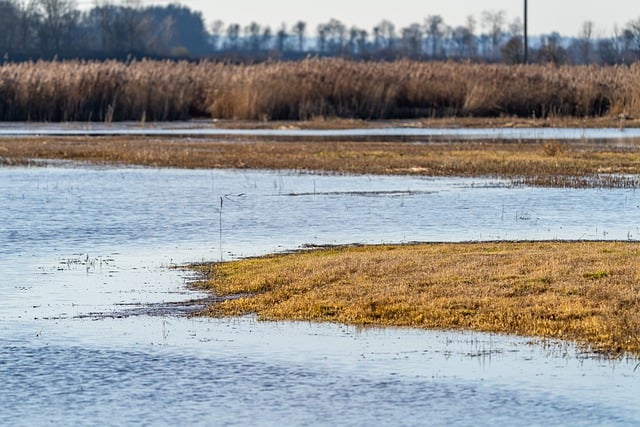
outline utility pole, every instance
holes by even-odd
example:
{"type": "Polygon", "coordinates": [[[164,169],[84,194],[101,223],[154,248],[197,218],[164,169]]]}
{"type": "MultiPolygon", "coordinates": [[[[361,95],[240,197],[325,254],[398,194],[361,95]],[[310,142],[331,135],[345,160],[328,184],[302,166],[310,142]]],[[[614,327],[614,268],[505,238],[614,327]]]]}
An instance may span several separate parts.
{"type": "Polygon", "coordinates": [[[523,61],[525,64],[528,63],[528,0],[524,0],[524,59],[523,61]]]}

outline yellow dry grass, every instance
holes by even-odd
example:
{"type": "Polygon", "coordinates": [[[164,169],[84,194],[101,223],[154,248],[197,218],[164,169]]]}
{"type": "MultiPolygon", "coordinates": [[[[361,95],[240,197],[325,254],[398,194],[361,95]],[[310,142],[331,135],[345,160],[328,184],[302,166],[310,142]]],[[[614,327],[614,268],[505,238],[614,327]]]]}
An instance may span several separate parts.
{"type": "Polygon", "coordinates": [[[624,352],[640,354],[640,244],[620,242],[502,242],[497,243],[423,244],[416,245],[339,247],[220,263],[191,266],[203,274],[202,282],[197,285],[220,296],[235,297],[212,305],[201,314],[211,316],[236,316],[255,313],[263,320],[301,320],[338,322],[357,325],[388,325],[435,329],[464,329],[505,333],[576,341],[594,350],[617,354],[624,352]]]}

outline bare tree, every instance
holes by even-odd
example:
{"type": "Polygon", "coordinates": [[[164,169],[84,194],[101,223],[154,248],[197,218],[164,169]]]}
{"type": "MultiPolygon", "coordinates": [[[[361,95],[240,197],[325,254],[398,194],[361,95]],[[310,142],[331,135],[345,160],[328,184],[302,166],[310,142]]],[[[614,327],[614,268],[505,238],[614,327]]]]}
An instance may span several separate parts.
{"type": "Polygon", "coordinates": [[[130,38],[135,37],[130,32],[131,22],[129,22],[130,12],[126,6],[117,6],[111,1],[99,1],[91,12],[91,14],[99,30],[99,38],[100,48],[109,54],[118,54],[125,53],[130,51],[130,38]]]}
{"type": "Polygon", "coordinates": [[[210,31],[210,37],[211,43],[213,50],[217,50],[219,48],[219,44],[223,33],[224,26],[224,22],[221,20],[216,20],[211,24],[210,31]]]}
{"type": "Polygon", "coordinates": [[[339,54],[343,52],[347,38],[347,28],[342,22],[336,19],[330,19],[330,22],[319,24],[318,31],[319,43],[321,47],[320,51],[325,51],[334,54],[339,54]]]}
{"type": "Polygon", "coordinates": [[[453,49],[453,36],[454,28],[446,24],[443,29],[443,36],[440,47],[440,53],[442,59],[446,59],[450,54],[453,49]]]}
{"type": "Polygon", "coordinates": [[[227,49],[237,50],[239,46],[240,36],[240,25],[236,23],[228,24],[226,31],[227,37],[225,44],[227,49]]]}
{"type": "Polygon", "coordinates": [[[272,31],[270,27],[268,26],[267,26],[263,28],[261,39],[262,47],[267,50],[271,49],[271,45],[273,37],[272,31]]]}
{"type": "Polygon", "coordinates": [[[625,63],[631,63],[637,60],[639,56],[639,51],[638,47],[637,38],[634,33],[631,29],[624,29],[622,36],[623,41],[625,56],[625,63]]]}
{"type": "Polygon", "coordinates": [[[349,41],[348,43],[351,55],[355,57],[358,53],[358,37],[361,30],[358,28],[354,26],[352,26],[349,31],[349,41]]]}
{"type": "Polygon", "coordinates": [[[629,22],[626,27],[625,32],[625,37],[630,41],[633,46],[633,48],[636,52],[640,53],[640,18],[629,22]]]}
{"type": "Polygon", "coordinates": [[[589,64],[592,60],[592,48],[594,29],[594,22],[587,20],[582,23],[579,33],[578,38],[578,47],[582,63],[589,64]]]}
{"type": "Polygon", "coordinates": [[[502,9],[501,11],[484,11],[482,14],[482,23],[490,38],[492,51],[491,54],[493,60],[498,60],[499,49],[498,49],[504,33],[505,17],[505,13],[502,9]]]}
{"type": "Polygon", "coordinates": [[[337,53],[342,53],[344,49],[346,43],[347,37],[347,32],[348,34],[347,28],[341,21],[332,19],[331,22],[332,26],[335,36],[334,35],[335,45],[335,49],[337,53]]]}
{"type": "Polygon", "coordinates": [[[256,52],[260,50],[261,44],[261,27],[257,22],[252,22],[247,26],[245,27],[244,31],[245,35],[245,39],[248,50],[256,52]]]}
{"type": "Polygon", "coordinates": [[[525,49],[523,35],[523,25],[520,18],[515,18],[508,26],[508,40],[501,49],[501,56],[503,61],[512,64],[521,63],[525,61],[525,49]]]}
{"type": "MultiPolygon", "coordinates": [[[[142,40],[136,38],[131,44],[133,51],[140,53],[145,53],[149,52],[161,55],[184,56],[189,54],[188,49],[183,46],[177,46],[171,49],[171,40],[174,39],[177,33],[176,28],[176,22],[173,17],[169,16],[153,24],[153,31],[146,32],[142,40]]],[[[147,17],[142,14],[142,20],[137,22],[139,23],[147,23],[147,17]]],[[[137,24],[133,27],[136,28],[137,24]]]]}
{"type": "Polygon", "coordinates": [[[39,37],[41,48],[46,52],[56,54],[60,53],[62,46],[68,46],[71,44],[70,35],[73,28],[77,23],[80,15],[73,0],[38,0],[36,4],[38,13],[41,17],[39,29],[39,37]]]}
{"type": "Polygon", "coordinates": [[[375,50],[379,50],[382,46],[382,38],[381,31],[379,26],[375,26],[372,31],[373,33],[373,45],[375,50]]]}
{"type": "Polygon", "coordinates": [[[276,35],[276,40],[277,50],[282,53],[285,51],[286,47],[286,43],[289,37],[289,35],[287,31],[286,24],[283,23],[278,31],[276,35]]]}
{"type": "Polygon", "coordinates": [[[477,22],[473,15],[469,15],[466,19],[466,23],[463,41],[464,41],[466,52],[466,57],[474,57],[476,54],[476,38],[475,34],[477,22]]]}
{"type": "Polygon", "coordinates": [[[345,25],[340,21],[336,19],[331,19],[328,25],[329,30],[331,35],[330,43],[333,53],[342,53],[346,41],[347,29],[345,25]]]}
{"type": "Polygon", "coordinates": [[[396,39],[395,26],[392,22],[386,20],[382,20],[374,29],[374,33],[376,33],[376,28],[378,33],[380,47],[393,48],[395,37],[396,39]]]}
{"type": "Polygon", "coordinates": [[[614,65],[622,61],[621,59],[619,47],[617,43],[617,37],[613,36],[615,37],[599,39],[596,44],[596,53],[600,64],[607,65],[614,65]]]}
{"type": "Polygon", "coordinates": [[[508,25],[508,35],[510,38],[517,37],[522,37],[523,35],[523,25],[522,20],[518,17],[514,18],[508,25]]]}
{"type": "Polygon", "coordinates": [[[317,38],[318,50],[321,54],[322,53],[326,52],[327,44],[327,35],[328,37],[327,31],[326,24],[319,24],[317,27],[317,38]]]}
{"type": "Polygon", "coordinates": [[[366,54],[367,50],[367,44],[368,34],[366,30],[360,30],[358,34],[357,42],[358,44],[358,51],[361,56],[366,54]]]}
{"type": "Polygon", "coordinates": [[[467,58],[471,56],[471,52],[468,48],[469,44],[468,39],[473,36],[469,32],[468,28],[462,26],[458,26],[452,30],[451,39],[453,46],[453,55],[458,58],[467,58]]]}
{"type": "Polygon", "coordinates": [[[144,52],[150,43],[149,38],[151,31],[149,20],[144,17],[140,0],[126,0],[121,3],[121,6],[116,7],[112,31],[113,44],[119,50],[125,52],[144,52]]]}
{"type": "Polygon", "coordinates": [[[563,64],[567,62],[567,53],[565,48],[560,44],[561,35],[556,32],[542,37],[542,44],[537,53],[537,62],[546,62],[558,65],[563,64]]]}
{"type": "Polygon", "coordinates": [[[4,0],[0,0],[0,55],[8,54],[11,51],[16,50],[19,36],[19,11],[16,5],[12,1],[4,0]]]}
{"type": "Polygon", "coordinates": [[[636,55],[634,51],[634,37],[632,32],[628,26],[622,29],[621,29],[616,25],[614,28],[614,32],[613,41],[619,58],[619,62],[626,64],[629,64],[635,61],[636,55]]]}
{"type": "Polygon", "coordinates": [[[304,49],[304,45],[305,35],[307,24],[303,21],[298,21],[293,27],[292,32],[296,35],[298,43],[298,51],[303,53],[304,49]]]}
{"type": "Polygon", "coordinates": [[[417,23],[413,23],[407,27],[402,29],[402,40],[408,51],[411,56],[416,57],[420,56],[421,52],[423,33],[421,25],[417,23]]]}
{"type": "Polygon", "coordinates": [[[431,45],[431,56],[435,58],[440,54],[438,50],[441,40],[444,35],[444,22],[443,18],[439,15],[431,15],[426,18],[425,23],[426,33],[431,45]]]}
{"type": "Polygon", "coordinates": [[[36,5],[35,0],[15,0],[13,3],[17,9],[18,13],[18,21],[17,48],[22,52],[30,52],[35,48],[37,41],[37,28],[36,5]]]}
{"type": "Polygon", "coordinates": [[[505,43],[501,50],[501,54],[503,62],[510,64],[517,64],[523,62],[524,54],[524,47],[523,38],[519,36],[513,36],[505,43]]]}

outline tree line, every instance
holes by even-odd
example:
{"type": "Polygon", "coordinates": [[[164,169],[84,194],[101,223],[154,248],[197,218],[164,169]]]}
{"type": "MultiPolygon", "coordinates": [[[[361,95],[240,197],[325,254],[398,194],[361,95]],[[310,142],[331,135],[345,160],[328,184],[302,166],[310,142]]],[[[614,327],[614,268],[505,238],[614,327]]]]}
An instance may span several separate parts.
{"type": "MultiPolygon", "coordinates": [[[[371,29],[349,26],[335,18],[311,28],[304,20],[274,28],[255,22],[244,25],[217,20],[207,27],[201,13],[184,6],[172,4],[165,6],[142,6],[139,0],[126,0],[116,5],[110,1],[97,1],[89,11],[81,11],[73,0],[0,0],[0,61],[13,61],[60,58],[105,59],[147,58],[213,59],[243,62],[257,62],[269,59],[295,60],[311,56],[380,60],[407,58],[417,60],[468,60],[480,62],[520,63],[524,57],[523,25],[519,18],[508,20],[505,11],[484,11],[479,18],[470,15],[462,25],[449,25],[440,15],[429,15],[421,21],[398,27],[384,19],[371,29]]],[[[608,37],[597,36],[594,23],[585,21],[576,36],[564,37],[556,33],[541,36],[531,44],[529,57],[531,62],[563,64],[627,64],[640,60],[640,18],[616,30],[608,37]]]]}

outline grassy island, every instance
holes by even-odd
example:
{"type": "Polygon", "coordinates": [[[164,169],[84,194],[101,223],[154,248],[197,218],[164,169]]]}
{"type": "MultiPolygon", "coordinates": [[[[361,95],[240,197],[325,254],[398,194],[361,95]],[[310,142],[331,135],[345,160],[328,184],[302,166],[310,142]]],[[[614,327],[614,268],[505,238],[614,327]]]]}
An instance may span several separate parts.
{"type": "Polygon", "coordinates": [[[626,242],[508,242],[329,247],[320,249],[227,262],[191,266],[202,274],[202,281],[196,285],[228,299],[209,307],[201,314],[212,316],[234,316],[254,313],[264,320],[295,320],[339,322],[356,325],[401,326],[432,329],[464,329],[576,341],[592,350],[613,354],[630,353],[640,355],[640,244],[626,242]]]}

